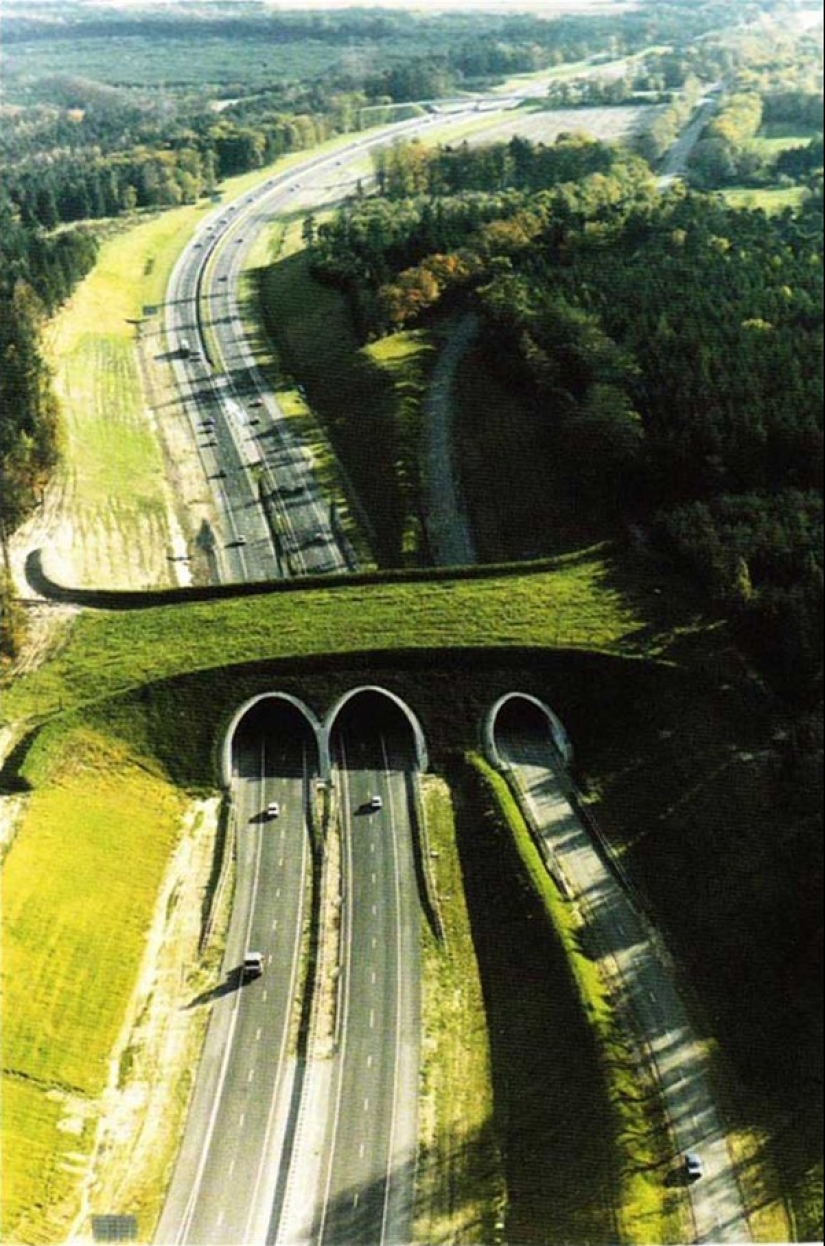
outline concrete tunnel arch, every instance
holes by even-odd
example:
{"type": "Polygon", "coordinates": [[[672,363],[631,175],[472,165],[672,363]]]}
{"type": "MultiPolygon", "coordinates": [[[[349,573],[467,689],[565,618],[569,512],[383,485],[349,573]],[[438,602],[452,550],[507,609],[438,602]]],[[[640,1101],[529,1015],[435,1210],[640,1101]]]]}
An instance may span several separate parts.
{"type": "Polygon", "coordinates": [[[321,722],[311,709],[298,698],[285,692],[274,691],[256,695],[242,704],[234,714],[225,734],[220,761],[220,777],[222,786],[227,790],[231,785],[233,769],[232,756],[236,732],[246,716],[258,705],[267,700],[286,703],[299,713],[310,727],[318,749],[318,759],[320,775],[324,778],[328,777],[330,770],[329,756],[326,745],[326,739],[321,722]]]}
{"type": "Polygon", "coordinates": [[[425,735],[418,719],[409,706],[397,695],[389,690],[376,685],[365,685],[351,690],[340,698],[327,715],[322,728],[323,754],[330,766],[332,734],[341,713],[352,700],[366,693],[381,696],[393,704],[405,717],[413,733],[417,768],[422,772],[429,770],[429,757],[425,735]]]}
{"type": "Polygon", "coordinates": [[[496,726],[499,715],[505,706],[515,701],[523,701],[540,711],[547,721],[552,741],[564,764],[569,766],[573,756],[573,748],[566,730],[557,715],[541,700],[530,694],[515,691],[504,695],[498,699],[489,712],[484,722],[484,746],[487,757],[497,769],[505,769],[506,765],[499,752],[496,737],[496,726]]]}

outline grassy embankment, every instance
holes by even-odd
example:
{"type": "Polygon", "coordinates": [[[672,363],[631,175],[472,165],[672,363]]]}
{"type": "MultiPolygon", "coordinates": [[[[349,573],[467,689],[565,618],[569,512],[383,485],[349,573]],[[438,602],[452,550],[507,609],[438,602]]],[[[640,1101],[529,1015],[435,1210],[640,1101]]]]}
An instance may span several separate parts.
{"type": "Polygon", "coordinates": [[[3,1098],[4,1172],[2,1205],[3,1241],[60,1241],[78,1210],[76,1182],[92,1147],[101,1097],[107,1085],[110,1059],[134,988],[149,923],[181,822],[184,798],[158,771],[122,744],[75,723],[68,729],[62,724],[41,734],[26,761],[22,776],[33,787],[25,818],[3,866],[3,1098]]]}
{"type": "Polygon", "coordinates": [[[494,1050],[494,1080],[511,1199],[507,1241],[626,1242],[637,1244],[685,1240],[679,1192],[667,1188],[663,1178],[672,1159],[668,1132],[653,1085],[640,1075],[638,1061],[611,1000],[610,987],[581,946],[581,918],[553,884],[506,782],[474,755],[457,777],[461,793],[461,848],[494,1050]]]}
{"type": "Polygon", "coordinates": [[[288,247],[282,260],[259,274],[259,286],[265,322],[277,353],[279,383],[294,389],[294,378],[299,378],[309,403],[323,421],[365,514],[373,548],[381,566],[418,560],[422,547],[418,466],[419,410],[433,348],[425,332],[401,333],[360,350],[343,296],[338,291],[314,281],[308,271],[307,254],[288,247]]]}
{"type": "Polygon", "coordinates": [[[417,1171],[417,1207],[414,1240],[435,1246],[456,1241],[490,1246],[500,1240],[506,1196],[493,1101],[490,1038],[485,1020],[484,1003],[456,839],[455,811],[448,786],[434,775],[425,779],[423,795],[431,857],[430,866],[444,923],[444,941],[439,944],[424,922],[424,996],[422,1006],[422,1058],[420,1110],[420,1150],[417,1171]]]}

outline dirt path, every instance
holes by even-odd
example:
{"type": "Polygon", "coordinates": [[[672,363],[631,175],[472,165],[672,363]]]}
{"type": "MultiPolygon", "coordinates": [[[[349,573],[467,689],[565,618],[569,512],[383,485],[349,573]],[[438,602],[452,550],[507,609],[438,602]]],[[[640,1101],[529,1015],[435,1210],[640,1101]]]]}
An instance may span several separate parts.
{"type": "Polygon", "coordinates": [[[424,403],[424,460],[423,481],[427,532],[434,561],[439,566],[459,566],[476,564],[477,559],[470,524],[463,506],[457,481],[452,447],[453,429],[453,391],[457,368],[471,346],[478,332],[478,317],[473,313],[468,313],[457,321],[449,336],[447,345],[438,358],[429,390],[424,403]]]}

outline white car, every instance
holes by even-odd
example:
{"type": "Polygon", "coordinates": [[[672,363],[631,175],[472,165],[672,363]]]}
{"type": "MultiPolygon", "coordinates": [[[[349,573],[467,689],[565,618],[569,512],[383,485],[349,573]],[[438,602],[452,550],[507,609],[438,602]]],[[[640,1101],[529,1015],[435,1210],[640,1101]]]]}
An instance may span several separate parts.
{"type": "Polygon", "coordinates": [[[277,819],[280,815],[280,804],[276,801],[271,801],[266,808],[266,817],[269,819],[277,819]]]}
{"type": "Polygon", "coordinates": [[[371,796],[369,804],[369,808],[376,811],[383,809],[383,798],[378,794],[371,796]]]}
{"type": "Polygon", "coordinates": [[[693,1182],[701,1179],[704,1174],[704,1164],[702,1158],[695,1152],[688,1152],[684,1158],[684,1166],[686,1175],[689,1181],[693,1182]]]}

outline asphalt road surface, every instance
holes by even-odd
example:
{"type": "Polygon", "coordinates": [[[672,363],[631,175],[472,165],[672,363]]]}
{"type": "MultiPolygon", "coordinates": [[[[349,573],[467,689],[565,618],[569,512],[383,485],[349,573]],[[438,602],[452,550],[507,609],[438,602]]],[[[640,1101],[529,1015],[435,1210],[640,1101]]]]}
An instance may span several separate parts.
{"type": "Polygon", "coordinates": [[[414,866],[409,794],[413,766],[411,745],[401,736],[378,725],[339,733],[336,742],[337,777],[344,817],[342,943],[338,1046],[332,1061],[318,1061],[308,1070],[307,1101],[310,1106],[295,1146],[287,1198],[277,1243],[312,1243],[316,1246],[379,1246],[412,1241],[420,1036],[420,908],[414,866]],[[372,809],[369,802],[378,794],[383,808],[372,809]]]}
{"type": "Polygon", "coordinates": [[[313,210],[353,192],[351,168],[372,148],[425,130],[436,118],[402,122],[353,141],[329,155],[311,156],[287,173],[278,173],[253,191],[217,209],[199,228],[172,271],[164,306],[164,323],[168,357],[174,370],[178,394],[198,448],[216,516],[211,548],[214,579],[227,581],[248,581],[355,569],[355,555],[317,481],[311,456],[258,370],[252,349],[245,339],[237,299],[239,276],[256,237],[281,211],[313,210]]]}
{"type": "Polygon", "coordinates": [[[586,937],[617,969],[641,1038],[657,1075],[676,1144],[670,1181],[683,1184],[683,1154],[696,1150],[706,1165],[704,1177],[688,1187],[698,1242],[749,1242],[749,1230],[725,1135],[714,1104],[707,1060],[695,1037],[666,962],[648,928],[587,834],[569,799],[570,787],[547,735],[511,723],[496,733],[501,756],[516,772],[534,824],[538,826],[547,858],[566,880],[586,914],[586,937]]]}
{"type": "Polygon", "coordinates": [[[212,1014],[181,1151],[156,1238],[160,1243],[241,1243],[265,1241],[279,1173],[295,1069],[289,1036],[294,1022],[309,855],[308,833],[305,812],[312,781],[311,768],[299,743],[263,734],[239,742],[234,783],[237,835],[236,893],[221,985],[192,1000],[189,1007],[211,1006],[212,1014]],[[238,970],[247,950],[261,951],[265,965],[262,977],[244,983],[238,970]],[[281,812],[277,819],[265,816],[270,801],[279,801],[281,812]]]}

